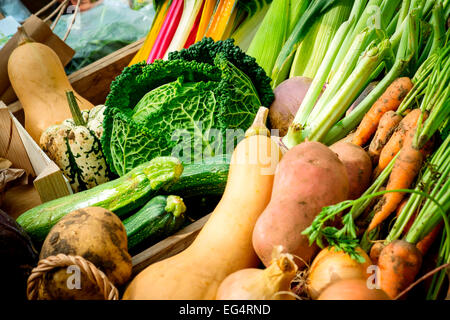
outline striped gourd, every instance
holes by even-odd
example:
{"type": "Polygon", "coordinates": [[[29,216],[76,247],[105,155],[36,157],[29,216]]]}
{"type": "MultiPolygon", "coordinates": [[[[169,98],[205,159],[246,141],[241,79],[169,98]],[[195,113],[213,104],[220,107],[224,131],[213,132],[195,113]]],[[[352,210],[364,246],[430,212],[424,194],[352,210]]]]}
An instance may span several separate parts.
{"type": "Polygon", "coordinates": [[[40,146],[44,151],[59,167],[67,178],[74,192],[77,192],[89,189],[110,180],[111,176],[108,166],[103,155],[100,140],[103,130],[102,123],[105,106],[99,105],[90,110],[80,111],[74,98],[72,102],[70,97],[74,97],[69,92],[68,97],[70,108],[74,119],[66,119],[60,124],[49,127],[42,135],[40,139],[40,146]]]}

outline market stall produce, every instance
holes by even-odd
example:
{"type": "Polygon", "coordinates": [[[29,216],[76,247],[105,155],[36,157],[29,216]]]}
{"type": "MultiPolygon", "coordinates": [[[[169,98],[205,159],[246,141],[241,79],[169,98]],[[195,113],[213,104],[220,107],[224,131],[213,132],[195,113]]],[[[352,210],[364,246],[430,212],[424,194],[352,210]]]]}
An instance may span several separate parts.
{"type": "MultiPolygon", "coordinates": [[[[20,43],[9,56],[8,77],[19,100],[9,107],[20,135],[13,147],[24,147],[33,167],[40,165],[35,148],[44,156],[47,168],[29,176],[30,182],[46,181],[46,197],[38,187],[41,200],[21,212],[5,216],[0,227],[0,249],[12,262],[6,266],[14,272],[18,297],[31,299],[216,300],[444,300],[448,294],[450,265],[450,1],[442,0],[307,0],[154,0],[150,5],[155,13],[145,38],[69,76],[54,49],[28,37],[19,27],[20,43]],[[64,286],[72,278],[66,271],[72,264],[80,268],[79,280],[87,285],[75,293],[64,286]],[[17,111],[24,111],[22,124],[14,117],[17,111]],[[87,84],[80,85],[85,75],[87,84]]],[[[7,135],[0,140],[0,158],[11,153],[7,135]]]]}

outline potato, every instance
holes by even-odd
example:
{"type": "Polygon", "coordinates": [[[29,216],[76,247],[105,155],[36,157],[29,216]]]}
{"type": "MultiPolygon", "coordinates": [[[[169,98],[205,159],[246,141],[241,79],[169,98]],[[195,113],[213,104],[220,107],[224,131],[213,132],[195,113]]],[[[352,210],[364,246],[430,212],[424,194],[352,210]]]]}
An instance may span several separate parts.
{"type": "MultiPolygon", "coordinates": [[[[89,207],[71,212],[59,221],[51,230],[45,240],[40,253],[40,260],[61,253],[68,255],[78,255],[93,263],[99,269],[104,272],[110,281],[116,286],[122,285],[130,279],[132,267],[131,258],[127,250],[127,238],[125,229],[120,219],[112,212],[99,207],[89,207]]],[[[74,269],[60,268],[47,273],[39,291],[39,299],[104,299],[97,287],[91,284],[85,275],[81,272],[81,289],[70,289],[67,283],[73,283],[74,269]]]]}
{"type": "Polygon", "coordinates": [[[352,143],[340,141],[330,146],[330,149],[336,153],[346,168],[349,181],[349,195],[348,199],[356,199],[360,197],[370,185],[372,172],[372,162],[367,152],[361,147],[352,143]]]}
{"type": "MultiPolygon", "coordinates": [[[[345,167],[334,152],[323,144],[316,142],[303,142],[288,151],[281,160],[277,168],[270,202],[257,221],[253,233],[253,248],[265,266],[269,266],[271,261],[273,248],[281,244],[283,251],[298,256],[308,262],[318,250],[316,245],[310,246],[308,238],[301,234],[311,223],[324,206],[335,204],[347,198],[349,186],[345,167]]],[[[304,267],[303,263],[297,259],[296,261],[299,267],[304,267]]]]}

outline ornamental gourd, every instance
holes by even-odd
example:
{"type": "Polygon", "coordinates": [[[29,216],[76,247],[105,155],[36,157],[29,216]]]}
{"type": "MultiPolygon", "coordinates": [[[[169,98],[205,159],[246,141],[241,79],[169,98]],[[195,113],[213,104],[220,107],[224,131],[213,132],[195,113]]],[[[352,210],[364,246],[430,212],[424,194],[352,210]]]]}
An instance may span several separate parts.
{"type": "Polygon", "coordinates": [[[99,105],[88,111],[80,111],[74,95],[71,91],[66,92],[70,110],[74,118],[66,119],[60,124],[51,126],[45,130],[40,139],[40,146],[44,151],[59,167],[68,179],[74,192],[86,190],[101,184],[110,180],[111,174],[102,151],[100,140],[103,130],[102,123],[105,106],[99,105]]]}
{"type": "Polygon", "coordinates": [[[43,44],[32,41],[20,26],[19,30],[20,38],[18,47],[14,49],[9,58],[8,63],[8,73],[11,84],[23,108],[25,116],[25,129],[38,144],[41,134],[50,126],[60,123],[71,116],[67,104],[65,94],[66,91],[73,91],[78,101],[81,110],[91,109],[95,106],[75,92],[70,83],[58,55],[49,47],[43,44]]]}

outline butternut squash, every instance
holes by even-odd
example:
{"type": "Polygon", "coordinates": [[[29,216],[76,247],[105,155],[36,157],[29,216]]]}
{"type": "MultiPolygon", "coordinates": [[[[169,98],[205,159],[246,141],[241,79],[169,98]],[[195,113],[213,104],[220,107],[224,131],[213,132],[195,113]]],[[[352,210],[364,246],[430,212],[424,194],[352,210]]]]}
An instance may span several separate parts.
{"type": "MultiPolygon", "coordinates": [[[[191,300],[208,300],[215,299],[218,288],[222,281],[229,275],[241,269],[257,267],[260,263],[252,245],[252,232],[257,219],[268,203],[270,199],[276,165],[281,157],[281,152],[276,143],[271,140],[266,130],[262,130],[261,126],[249,130],[253,135],[247,137],[239,143],[233,153],[231,161],[227,183],[223,196],[207,222],[193,243],[185,250],[174,256],[151,265],[136,276],[127,288],[122,299],[131,300],[155,299],[168,300],[172,299],[191,300]]],[[[267,119],[268,108],[261,108],[254,123],[267,119]]]]}
{"type": "Polygon", "coordinates": [[[11,84],[24,110],[25,116],[25,128],[34,140],[39,144],[39,140],[41,135],[46,129],[52,125],[58,124],[71,117],[70,111],[67,107],[66,91],[73,91],[76,97],[81,110],[90,110],[95,106],[79,95],[72,87],[64,70],[64,68],[57,54],[49,47],[43,44],[35,42],[28,38],[23,29],[19,28],[19,32],[21,32],[21,39],[18,46],[11,54],[8,61],[8,73],[11,84]]]}

